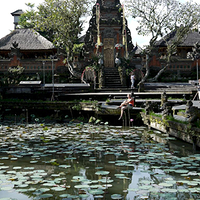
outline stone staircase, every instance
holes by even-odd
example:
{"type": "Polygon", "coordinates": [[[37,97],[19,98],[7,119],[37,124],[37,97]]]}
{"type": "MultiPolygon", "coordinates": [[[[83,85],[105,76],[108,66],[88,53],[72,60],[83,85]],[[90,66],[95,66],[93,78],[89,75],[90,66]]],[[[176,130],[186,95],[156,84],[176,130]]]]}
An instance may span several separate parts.
{"type": "Polygon", "coordinates": [[[122,86],[119,74],[118,69],[114,67],[108,67],[104,68],[104,70],[105,84],[105,88],[121,88],[124,86],[122,86]]]}

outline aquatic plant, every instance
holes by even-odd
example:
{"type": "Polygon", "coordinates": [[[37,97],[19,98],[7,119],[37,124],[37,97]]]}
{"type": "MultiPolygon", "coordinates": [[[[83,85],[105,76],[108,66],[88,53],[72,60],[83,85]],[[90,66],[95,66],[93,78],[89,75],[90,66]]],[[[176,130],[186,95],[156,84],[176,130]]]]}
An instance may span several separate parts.
{"type": "Polygon", "coordinates": [[[179,199],[198,199],[200,195],[200,171],[199,167],[200,161],[200,154],[193,154],[185,148],[178,144],[175,149],[171,148],[170,141],[175,139],[167,135],[163,135],[158,131],[152,130],[148,132],[145,127],[134,127],[127,129],[122,129],[122,127],[88,124],[73,123],[63,124],[41,124],[28,124],[27,126],[17,125],[8,126],[2,124],[0,138],[1,149],[0,158],[0,195],[4,195],[12,198],[14,193],[16,195],[26,195],[26,199],[43,199],[48,198],[57,199],[62,198],[107,199],[179,199]],[[160,139],[160,143],[153,140],[157,135],[160,139]],[[184,150],[184,154],[180,153],[184,150]]]}

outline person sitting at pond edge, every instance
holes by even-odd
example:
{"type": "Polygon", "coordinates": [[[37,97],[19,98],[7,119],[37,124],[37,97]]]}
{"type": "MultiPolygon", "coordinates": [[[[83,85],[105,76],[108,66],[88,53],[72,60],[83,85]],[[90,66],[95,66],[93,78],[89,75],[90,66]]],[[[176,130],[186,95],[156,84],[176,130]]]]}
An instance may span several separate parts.
{"type": "Polygon", "coordinates": [[[134,98],[130,95],[132,94],[128,94],[127,97],[127,98],[124,102],[120,103],[122,104],[118,107],[121,108],[121,114],[118,120],[120,120],[122,117],[125,109],[126,109],[134,107],[134,98]]]}

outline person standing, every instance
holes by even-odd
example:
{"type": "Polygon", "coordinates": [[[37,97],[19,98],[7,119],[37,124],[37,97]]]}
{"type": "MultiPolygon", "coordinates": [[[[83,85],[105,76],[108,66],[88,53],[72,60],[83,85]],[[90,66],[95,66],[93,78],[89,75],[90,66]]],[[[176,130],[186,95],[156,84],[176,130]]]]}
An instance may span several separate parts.
{"type": "Polygon", "coordinates": [[[133,72],[131,72],[131,77],[130,75],[131,83],[131,89],[132,89],[136,88],[134,86],[135,80],[135,76],[133,72]]]}

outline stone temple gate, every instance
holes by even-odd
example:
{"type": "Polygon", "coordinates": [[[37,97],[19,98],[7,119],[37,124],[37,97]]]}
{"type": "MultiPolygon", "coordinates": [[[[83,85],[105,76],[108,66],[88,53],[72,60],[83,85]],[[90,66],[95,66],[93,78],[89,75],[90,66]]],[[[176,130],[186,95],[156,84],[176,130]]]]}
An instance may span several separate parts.
{"type": "Polygon", "coordinates": [[[97,0],[96,5],[94,5],[92,18],[91,18],[89,23],[89,27],[86,33],[85,42],[85,49],[87,53],[87,58],[90,59],[95,55],[100,55],[103,57],[103,61],[104,67],[114,67],[116,63],[115,62],[116,56],[119,58],[126,57],[133,50],[133,46],[131,36],[130,30],[127,26],[127,22],[124,16],[124,9],[119,0],[97,0]]]}
{"type": "Polygon", "coordinates": [[[97,54],[98,55],[102,55],[103,61],[105,67],[115,67],[115,62],[116,54],[119,58],[127,56],[133,49],[133,47],[130,30],[127,26],[127,22],[124,16],[124,9],[119,0],[97,0],[96,5],[94,5],[92,18],[91,18],[89,23],[89,27],[86,33],[85,42],[85,49],[88,54],[86,58],[91,59],[93,55],[97,54]]]}
{"type": "Polygon", "coordinates": [[[102,78],[105,80],[99,80],[101,87],[121,87],[123,84],[120,75],[116,66],[120,63],[121,59],[128,57],[133,50],[134,47],[132,43],[131,34],[129,29],[127,25],[127,21],[124,15],[124,8],[120,1],[121,0],[97,0],[96,4],[93,7],[93,13],[91,18],[89,22],[89,27],[86,33],[85,40],[84,39],[85,45],[85,61],[91,61],[94,56],[99,57],[100,63],[102,67],[102,78]],[[109,81],[113,81],[109,84],[109,81]]]}

